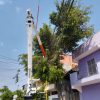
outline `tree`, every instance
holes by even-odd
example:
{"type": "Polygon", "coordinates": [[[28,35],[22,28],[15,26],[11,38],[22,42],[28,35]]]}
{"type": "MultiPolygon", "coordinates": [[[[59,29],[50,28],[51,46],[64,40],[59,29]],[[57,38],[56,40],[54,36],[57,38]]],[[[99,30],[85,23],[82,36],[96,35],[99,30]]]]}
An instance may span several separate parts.
{"type": "Polygon", "coordinates": [[[7,86],[5,86],[1,89],[0,90],[0,94],[1,92],[0,99],[3,100],[12,100],[13,96],[13,93],[9,90],[7,86]]]}
{"type": "MultiPolygon", "coordinates": [[[[51,83],[55,82],[56,77],[58,81],[59,80],[62,78],[63,71],[61,67],[62,66],[57,65],[59,61],[58,56],[59,58],[59,52],[55,49],[57,49],[55,45],[56,41],[55,34],[52,34],[52,30],[51,29],[48,25],[44,24],[43,27],[42,29],[41,27],[39,34],[41,38],[43,45],[46,51],[46,58],[43,58],[42,55],[41,51],[39,47],[39,45],[35,36],[33,39],[33,46],[34,50],[33,63],[33,69],[34,77],[36,78],[40,78],[41,80],[41,82],[45,82],[46,80],[51,83]],[[55,80],[54,78],[55,76],[55,80]]],[[[19,59],[20,63],[20,64],[24,65],[25,69],[27,69],[27,55],[26,54],[20,55],[19,59]]],[[[26,71],[27,73],[27,70],[26,71]]]]}
{"type": "Polygon", "coordinates": [[[57,11],[50,14],[50,20],[51,22],[55,27],[56,32],[55,33],[59,43],[58,44],[60,47],[61,48],[65,51],[63,52],[71,52],[77,47],[78,43],[81,39],[89,37],[93,32],[93,30],[92,26],[89,26],[88,24],[89,18],[88,14],[89,16],[90,10],[89,12],[89,7],[85,7],[84,9],[79,6],[76,5],[77,1],[76,3],[75,1],[69,10],[68,7],[69,9],[68,0],[64,0],[59,4],[58,2],[56,5],[57,11]]]}
{"type": "Polygon", "coordinates": [[[15,100],[24,100],[23,96],[24,98],[24,92],[21,90],[17,90],[12,93],[15,95],[17,95],[17,99],[15,100]]]}
{"type": "Polygon", "coordinates": [[[22,90],[17,90],[13,92],[6,86],[4,86],[4,87],[0,89],[0,100],[12,100],[14,95],[17,95],[17,99],[15,100],[25,100],[23,98],[24,94],[22,90]]]}
{"type": "MultiPolygon", "coordinates": [[[[78,45],[78,42],[83,39],[86,38],[87,38],[93,33],[93,29],[91,25],[90,27],[88,24],[89,18],[88,14],[89,16],[90,10],[89,12],[89,7],[84,8],[84,9],[76,5],[77,2],[73,2],[73,0],[62,0],[61,3],[56,3],[56,5],[57,11],[50,14],[50,19],[51,23],[55,26],[55,36],[57,39],[58,48],[62,50],[62,52],[67,53],[69,52],[72,53],[78,45]]],[[[61,90],[63,89],[64,84],[63,80],[62,82],[57,82],[59,83],[55,85],[57,86],[59,92],[57,93],[61,94],[61,90]],[[59,88],[60,87],[62,88],[59,88]]],[[[66,91],[71,90],[70,86],[70,80],[68,78],[67,81],[69,81],[69,82],[67,82],[64,88],[69,87],[66,90],[66,91]]]]}
{"type": "MultiPolygon", "coordinates": [[[[42,28],[40,28],[39,34],[44,47],[46,52],[46,58],[44,58],[43,59],[42,54],[37,41],[36,36],[33,39],[33,49],[34,53],[33,58],[33,76],[36,78],[40,78],[41,82],[44,83],[47,81],[50,83],[55,83],[57,87],[58,91],[58,93],[60,96],[61,98],[61,92],[62,88],[59,89],[59,85],[61,86],[63,82],[64,73],[62,67],[62,66],[59,62],[59,56],[61,53],[62,52],[66,53],[69,52],[71,53],[78,45],[78,43],[81,39],[89,37],[92,33],[92,31],[93,31],[91,26],[88,26],[89,16],[88,18],[89,10],[88,8],[83,9],[76,5],[74,1],[72,0],[62,0],[61,3],[56,3],[57,11],[50,14],[50,20],[53,25],[55,25],[55,31],[53,32],[51,28],[46,24],[44,24],[42,28]]],[[[21,54],[20,57],[19,62],[20,60],[21,64],[25,66],[25,69],[27,69],[27,55],[25,54],[21,54]]],[[[70,83],[69,79],[67,83],[68,85],[66,89],[67,90],[71,89],[70,88],[70,83]]]]}

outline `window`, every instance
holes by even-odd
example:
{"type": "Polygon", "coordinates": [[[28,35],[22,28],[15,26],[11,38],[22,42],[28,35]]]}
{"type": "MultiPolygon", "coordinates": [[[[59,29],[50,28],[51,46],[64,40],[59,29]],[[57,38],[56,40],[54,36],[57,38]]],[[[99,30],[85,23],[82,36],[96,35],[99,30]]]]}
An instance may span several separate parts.
{"type": "Polygon", "coordinates": [[[92,59],[87,62],[88,66],[89,75],[93,75],[97,73],[97,66],[95,62],[94,58],[92,59]]]}
{"type": "Polygon", "coordinates": [[[57,91],[52,91],[52,95],[54,95],[58,94],[57,91]]]}

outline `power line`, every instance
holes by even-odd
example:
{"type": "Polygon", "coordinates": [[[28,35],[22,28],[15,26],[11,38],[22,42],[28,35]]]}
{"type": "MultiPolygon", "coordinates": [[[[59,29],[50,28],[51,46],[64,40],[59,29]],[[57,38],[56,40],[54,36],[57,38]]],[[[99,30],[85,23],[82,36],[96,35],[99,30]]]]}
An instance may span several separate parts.
{"type": "Polygon", "coordinates": [[[7,71],[5,70],[10,71],[14,70],[15,71],[17,69],[9,68],[10,69],[6,68],[0,68],[0,71],[3,70],[7,71]]]}
{"type": "MultiPolygon", "coordinates": [[[[12,64],[20,65],[17,60],[11,58],[6,56],[0,55],[0,63],[6,64],[7,67],[10,63],[10,66],[8,67],[11,67],[11,63],[12,64]],[[4,59],[5,61],[3,61],[4,59]],[[3,60],[2,61],[2,59],[3,59],[3,60]],[[6,60],[7,60],[8,61],[6,61],[6,60]]],[[[1,68],[0,69],[5,70],[12,70],[23,69],[24,67],[19,68],[15,67],[17,68],[1,68]]]]}
{"type": "Polygon", "coordinates": [[[14,70],[20,70],[24,68],[24,67],[20,68],[0,68],[0,72],[1,70],[10,71],[14,71],[12,70],[16,71],[14,70]]]}
{"type": "Polygon", "coordinates": [[[0,58],[8,60],[11,60],[15,62],[18,62],[18,60],[13,58],[8,57],[0,54],[0,58]]]}
{"type": "Polygon", "coordinates": [[[5,56],[0,54],[0,60],[1,58],[0,63],[10,64],[8,63],[13,64],[19,64],[18,61],[18,60],[5,56]],[[4,60],[6,61],[1,61],[4,60]]]}
{"type": "Polygon", "coordinates": [[[13,64],[20,64],[16,62],[8,62],[0,60],[0,63],[10,64],[8,63],[13,64]]]}
{"type": "Polygon", "coordinates": [[[10,62],[2,61],[0,59],[0,63],[7,64],[3,67],[0,67],[0,70],[12,70],[10,71],[15,70],[20,70],[25,68],[23,67],[17,67],[11,68],[12,66],[16,66],[14,65],[10,65],[13,64],[19,65],[19,63],[10,62]]]}

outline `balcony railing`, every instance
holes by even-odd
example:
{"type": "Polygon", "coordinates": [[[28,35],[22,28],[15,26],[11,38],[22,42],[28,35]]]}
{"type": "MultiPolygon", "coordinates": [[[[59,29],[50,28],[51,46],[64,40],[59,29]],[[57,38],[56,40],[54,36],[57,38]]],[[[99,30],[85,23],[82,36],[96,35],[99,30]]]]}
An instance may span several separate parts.
{"type": "Polygon", "coordinates": [[[82,86],[93,84],[98,83],[100,83],[100,73],[95,74],[90,76],[79,76],[76,71],[74,74],[73,72],[70,76],[71,82],[71,86],[73,89],[77,89],[82,86]]]}
{"type": "Polygon", "coordinates": [[[88,53],[84,54],[87,55],[89,53],[89,55],[91,51],[91,53],[97,50],[98,49],[100,49],[100,41],[99,36],[100,38],[100,33],[99,33],[97,34],[96,34],[92,36],[85,42],[76,49],[73,53],[73,57],[74,59],[86,52],[88,53]],[[87,52],[88,50],[89,52],[87,52]]]}
{"type": "Polygon", "coordinates": [[[89,46],[90,45],[87,45],[83,44],[79,46],[73,53],[73,58],[75,58],[82,54],[83,53],[88,50],[89,46]]]}
{"type": "Polygon", "coordinates": [[[48,84],[45,88],[45,90],[50,91],[51,90],[55,90],[56,88],[55,89],[55,84],[48,84]]]}

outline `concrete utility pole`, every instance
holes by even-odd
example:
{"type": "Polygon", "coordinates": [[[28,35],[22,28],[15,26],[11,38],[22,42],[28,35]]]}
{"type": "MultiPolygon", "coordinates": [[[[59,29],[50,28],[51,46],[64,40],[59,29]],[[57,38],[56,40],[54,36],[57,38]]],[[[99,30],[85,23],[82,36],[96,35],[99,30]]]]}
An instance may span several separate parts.
{"type": "Polygon", "coordinates": [[[27,12],[27,26],[28,40],[28,76],[27,85],[28,83],[27,90],[27,95],[30,95],[31,87],[31,83],[32,85],[31,81],[32,75],[32,38],[33,24],[33,20],[32,13],[30,9],[28,9],[27,12]]]}

